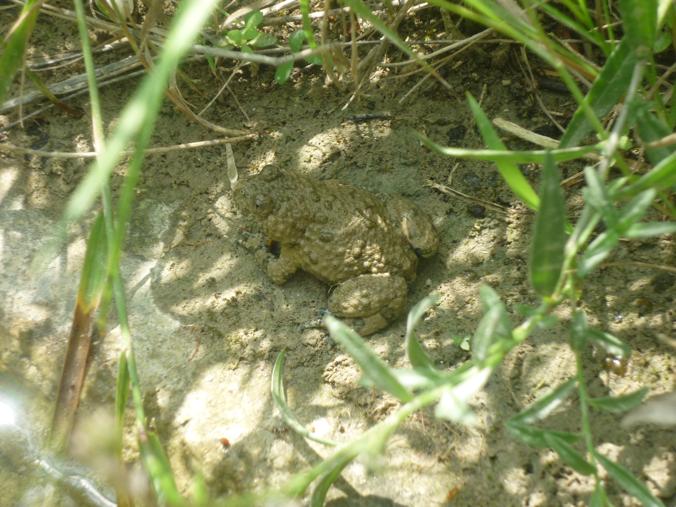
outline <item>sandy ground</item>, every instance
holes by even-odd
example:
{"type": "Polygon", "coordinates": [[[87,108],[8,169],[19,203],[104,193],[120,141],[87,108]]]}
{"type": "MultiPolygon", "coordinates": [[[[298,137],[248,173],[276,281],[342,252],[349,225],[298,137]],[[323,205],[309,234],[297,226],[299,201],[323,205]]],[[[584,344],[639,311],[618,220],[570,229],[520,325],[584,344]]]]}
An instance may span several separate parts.
{"type": "MultiPolygon", "coordinates": [[[[272,284],[242,242],[252,225],[234,209],[225,172],[225,148],[220,146],[147,157],[138,191],[134,217],[122,265],[146,407],[167,448],[181,491],[188,491],[192,474],[200,470],[214,495],[274,486],[329,455],[330,450],[295,436],[280,420],[269,394],[271,367],[279,351],[287,349],[286,380],[289,402],[300,420],[319,435],[346,442],[397,409],[393,399],[358,385],[359,370],[321,329],[301,329],[326,307],[327,286],[301,273],[281,287],[272,284]],[[232,444],[227,450],[219,441],[224,437],[232,444]]],[[[227,93],[206,113],[210,120],[230,128],[248,127],[259,138],[232,146],[241,172],[252,172],[270,162],[320,178],[337,178],[368,190],[406,195],[431,215],[442,239],[438,255],[422,264],[409,296],[412,303],[433,292],[441,299],[419,328],[421,340],[439,366],[454,367],[469,356],[455,341],[472,334],[480,317],[478,287],[489,283],[500,295],[517,321],[517,306],[536,302],[526,275],[532,215],[513,198],[491,165],[443,158],[421,147],[411,134],[415,129],[446,145],[477,147],[482,146],[463,96],[467,91],[480,98],[489,117],[500,116],[534,130],[555,135],[522,81],[515,64],[490,46],[473,50],[443,73],[455,89],[451,94],[431,79],[401,105],[398,99],[421,78],[380,77],[343,111],[351,90],[325,86],[319,70],[297,70],[287,86],[274,85],[271,70],[262,68],[254,79],[246,70],[230,85],[239,105],[227,93]],[[471,201],[442,194],[426,185],[430,181],[445,184],[472,197],[501,205],[505,211],[494,211],[471,201]],[[351,120],[359,114],[387,115],[360,123],[351,120]]],[[[586,504],[594,483],[563,465],[553,452],[531,448],[509,436],[503,422],[574,373],[574,359],[560,327],[536,334],[507,358],[474,402],[479,424],[469,429],[435,419],[430,410],[415,415],[393,438],[381,464],[374,472],[361,460],[349,466],[329,496],[329,506],[445,505],[449,492],[458,494],[448,505],[552,506],[586,504]]],[[[1,153],[0,158],[0,391],[15,396],[38,440],[48,426],[62,366],[88,224],[72,227],[68,245],[42,274],[29,272],[30,260],[49,238],[66,200],[86,169],[86,162],[1,153]]],[[[622,244],[608,265],[590,279],[583,297],[591,322],[622,337],[635,352],[624,377],[604,370],[601,358],[589,350],[587,374],[593,395],[621,394],[646,385],[653,395],[673,389],[676,363],[673,353],[657,336],[672,336],[674,277],[656,269],[627,266],[624,260],[673,265],[673,242],[660,240],[622,244]]],[[[598,449],[628,467],[665,501],[676,494],[674,432],[653,427],[623,430],[616,415],[597,413],[592,420],[598,449]]],[[[120,334],[113,319],[111,332],[97,343],[80,412],[80,428],[96,442],[106,435],[91,419],[112,411],[120,334]]],[[[54,110],[2,135],[14,145],[57,151],[91,150],[88,114],[76,119],[54,110]]],[[[152,145],[169,145],[214,137],[166,104],[161,111],[152,145]]],[[[11,491],[2,505],[34,505],[30,499],[45,493],[40,481],[0,460],[0,490],[11,491]]],[[[392,365],[405,366],[403,319],[368,340],[373,349],[392,365]]],[[[202,95],[185,90],[188,99],[202,105],[217,90],[205,64],[185,66],[202,95]]],[[[136,83],[102,90],[106,125],[113,123],[136,83]]],[[[579,430],[580,415],[574,402],[553,414],[545,425],[568,431],[579,430]]],[[[566,117],[573,109],[570,97],[544,94],[547,106],[566,117]]],[[[615,505],[638,505],[612,484],[608,488],[615,505]]],[[[573,217],[581,206],[571,189],[570,212],[573,217]]],[[[536,183],[538,167],[525,167],[526,174],[536,183]]],[[[136,452],[131,437],[125,454],[132,460],[136,452]]],[[[97,464],[80,450],[80,459],[96,469],[97,464]]],[[[122,165],[112,181],[116,187],[125,169],[122,165]]],[[[558,315],[568,317],[571,309],[562,307],[558,315]]],[[[86,99],[73,104],[87,111],[86,99]]],[[[570,175],[580,167],[569,166],[563,171],[570,175]]]]}

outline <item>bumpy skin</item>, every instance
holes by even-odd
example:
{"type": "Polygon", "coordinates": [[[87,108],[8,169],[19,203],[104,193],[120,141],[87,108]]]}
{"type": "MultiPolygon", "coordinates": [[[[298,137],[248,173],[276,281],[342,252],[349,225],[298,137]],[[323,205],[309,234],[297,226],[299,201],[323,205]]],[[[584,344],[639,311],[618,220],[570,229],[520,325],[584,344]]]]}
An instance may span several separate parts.
{"type": "Polygon", "coordinates": [[[429,217],[405,198],[388,196],[383,200],[368,192],[332,180],[320,181],[267,165],[259,174],[238,183],[235,189],[235,198],[238,208],[258,222],[267,238],[280,246],[279,258],[269,258],[267,272],[274,283],[283,284],[296,270],[303,270],[332,285],[336,285],[329,298],[329,310],[337,316],[349,320],[355,329],[363,335],[370,334],[385,327],[405,310],[407,286],[416,276],[417,255],[425,257],[435,254],[438,246],[438,236],[429,217]]]}

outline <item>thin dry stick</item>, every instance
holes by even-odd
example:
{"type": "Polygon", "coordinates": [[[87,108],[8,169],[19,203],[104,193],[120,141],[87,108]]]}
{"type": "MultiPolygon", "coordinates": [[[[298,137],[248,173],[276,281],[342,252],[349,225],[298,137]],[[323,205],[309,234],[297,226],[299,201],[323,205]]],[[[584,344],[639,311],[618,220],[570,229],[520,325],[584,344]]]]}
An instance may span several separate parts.
{"type": "Polygon", "coordinates": [[[209,109],[227,87],[237,71],[241,68],[242,64],[243,63],[239,62],[235,67],[230,74],[228,78],[214,96],[204,107],[203,109],[199,111],[198,115],[201,116],[209,109]]]}
{"type": "MultiPolygon", "coordinates": [[[[112,78],[98,83],[99,87],[100,87],[119,82],[139,76],[145,73],[145,70],[139,70],[121,76],[116,78],[112,78]]],[[[23,117],[24,121],[33,117],[39,115],[45,111],[50,109],[56,105],[53,103],[49,103],[48,105],[33,111],[23,117]]],[[[71,94],[66,95],[61,98],[62,101],[67,101],[81,95],[85,94],[89,91],[85,88],[71,94]]],[[[19,121],[14,121],[1,130],[8,130],[20,123],[19,121]]]]}
{"type": "Polygon", "coordinates": [[[463,193],[445,185],[434,182],[430,180],[424,185],[447,195],[452,195],[473,203],[481,205],[493,211],[503,215],[507,215],[507,208],[496,203],[480,199],[463,193]]]}
{"type": "MultiPolygon", "coordinates": [[[[183,143],[169,146],[149,148],[144,151],[144,155],[156,155],[180,150],[201,148],[230,143],[242,142],[256,138],[258,134],[247,134],[247,135],[187,143],[183,143]]],[[[71,152],[51,151],[37,150],[13,145],[9,143],[0,143],[0,152],[31,155],[45,158],[64,159],[81,159],[96,158],[97,152],[71,152]]],[[[122,152],[123,155],[132,155],[134,150],[127,150],[122,152]]]]}
{"type": "Polygon", "coordinates": [[[499,117],[495,117],[493,120],[493,124],[497,127],[519,138],[539,146],[549,149],[558,149],[559,141],[550,137],[538,134],[519,125],[499,117]]]}
{"type": "MultiPolygon", "coordinates": [[[[419,55],[418,60],[427,60],[461,47],[474,45],[494,31],[491,29],[487,29],[474,35],[461,40],[455,41],[440,49],[428,54],[423,55],[419,55]]],[[[417,62],[413,58],[405,61],[385,64],[380,64],[380,66],[389,67],[394,67],[410,65],[417,62]]]]}

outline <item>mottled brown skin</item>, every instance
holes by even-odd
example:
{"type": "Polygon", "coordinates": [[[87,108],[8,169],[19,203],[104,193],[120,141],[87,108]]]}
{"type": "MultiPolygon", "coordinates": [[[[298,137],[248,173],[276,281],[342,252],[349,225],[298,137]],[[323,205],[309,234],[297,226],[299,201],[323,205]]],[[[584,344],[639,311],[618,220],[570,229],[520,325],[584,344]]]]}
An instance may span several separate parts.
{"type": "Polygon", "coordinates": [[[303,270],[336,287],[329,297],[329,310],[335,315],[347,320],[361,334],[370,334],[383,328],[406,310],[407,285],[415,278],[418,255],[425,257],[435,254],[438,246],[438,236],[429,217],[406,198],[388,196],[382,200],[373,194],[333,180],[321,181],[267,165],[259,174],[240,182],[235,189],[235,197],[238,208],[255,219],[268,239],[280,245],[279,257],[268,259],[267,272],[274,283],[283,284],[296,270],[303,270]]]}

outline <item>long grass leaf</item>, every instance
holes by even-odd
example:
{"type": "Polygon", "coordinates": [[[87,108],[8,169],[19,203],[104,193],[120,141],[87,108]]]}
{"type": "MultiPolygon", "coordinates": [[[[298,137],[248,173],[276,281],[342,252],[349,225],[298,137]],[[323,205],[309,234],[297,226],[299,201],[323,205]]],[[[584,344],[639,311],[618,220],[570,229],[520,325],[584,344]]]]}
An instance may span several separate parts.
{"type": "Polygon", "coordinates": [[[542,181],[540,194],[541,204],[536,217],[534,234],[531,246],[529,269],[531,282],[536,292],[543,297],[549,296],[555,291],[562,273],[564,258],[564,249],[566,241],[565,208],[565,197],[560,185],[560,177],[559,172],[552,159],[548,157],[545,162],[542,174],[542,181]]]}
{"type": "Polygon", "coordinates": [[[155,122],[170,77],[177,67],[181,59],[188,50],[213,9],[219,2],[215,0],[181,2],[178,12],[174,18],[158,61],[155,66],[144,79],[139,88],[122,112],[118,124],[104,150],[92,166],[67,203],[63,218],[66,223],[73,221],[81,217],[90,207],[122,156],[122,152],[129,143],[136,138],[145,126],[153,126],[155,122]]]}
{"type": "Polygon", "coordinates": [[[281,351],[278,355],[273,367],[271,386],[271,393],[276,406],[285,422],[292,430],[301,436],[329,446],[334,446],[338,444],[330,440],[315,436],[306,428],[300,422],[288,406],[286,398],[283,378],[285,358],[285,352],[281,351]]]}
{"type": "Polygon", "coordinates": [[[358,334],[337,319],[329,315],[324,320],[332,338],[344,348],[348,354],[354,358],[361,368],[365,377],[371,381],[378,388],[388,392],[403,402],[412,399],[412,395],[397,379],[390,369],[366,344],[358,334]]]}
{"type": "Polygon", "coordinates": [[[17,23],[12,27],[8,38],[2,45],[2,53],[0,56],[0,104],[3,103],[5,97],[12,83],[13,78],[23,63],[23,59],[26,46],[34,27],[42,2],[41,0],[27,0],[24,5],[17,23]]]}
{"type": "Polygon", "coordinates": [[[503,162],[516,164],[529,163],[543,163],[548,154],[558,163],[579,159],[584,157],[591,153],[600,153],[603,147],[602,144],[589,145],[585,146],[561,149],[543,150],[533,150],[523,151],[503,149],[473,149],[441,146],[420,133],[416,132],[413,134],[427,147],[441,154],[448,156],[469,160],[479,160],[495,162],[503,162]]]}
{"type": "MultiPolygon", "coordinates": [[[[632,74],[637,60],[628,43],[623,39],[611,54],[592,86],[584,100],[598,118],[602,118],[614,107],[620,102],[630,84],[632,74]]],[[[587,136],[593,129],[584,108],[581,104],[574,114],[565,131],[560,141],[560,148],[566,148],[575,146],[587,136]]]]}
{"type": "MultiPolygon", "coordinates": [[[[539,206],[539,199],[535,191],[516,165],[510,162],[499,161],[495,161],[497,167],[499,172],[505,181],[515,194],[518,197],[529,207],[534,210],[537,210],[539,206]]],[[[489,148],[495,150],[506,150],[505,146],[500,139],[497,133],[478,103],[469,93],[467,99],[484,141],[489,148]]]]}
{"type": "Polygon", "coordinates": [[[631,472],[621,465],[610,460],[597,451],[593,451],[595,457],[601,464],[612,478],[624,489],[633,496],[639,500],[644,507],[664,507],[664,504],[651,493],[645,484],[638,480],[631,472]]]}

